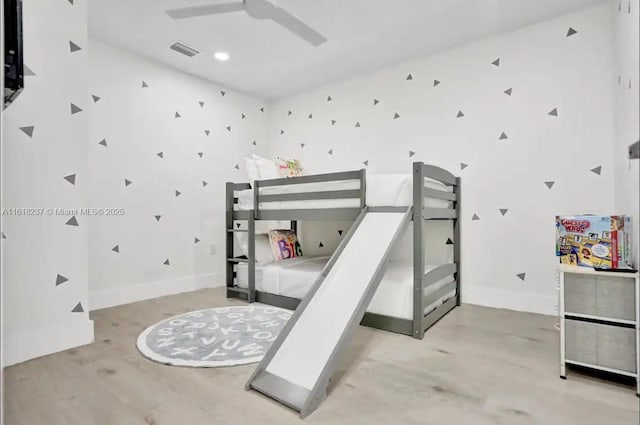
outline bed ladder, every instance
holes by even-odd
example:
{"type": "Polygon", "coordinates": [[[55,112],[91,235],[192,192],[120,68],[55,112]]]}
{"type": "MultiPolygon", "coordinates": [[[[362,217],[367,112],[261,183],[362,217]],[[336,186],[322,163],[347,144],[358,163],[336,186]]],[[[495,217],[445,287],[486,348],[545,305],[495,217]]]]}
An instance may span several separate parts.
{"type": "Polygon", "coordinates": [[[412,207],[364,207],[356,220],[303,300],[255,370],[246,385],[246,390],[255,390],[297,411],[304,418],[316,409],[326,395],[326,391],[339,359],[347,346],[356,327],[360,322],[384,275],[392,250],[407,228],[412,216],[412,207]]]}
{"type": "Polygon", "coordinates": [[[253,210],[241,211],[238,217],[234,208],[237,201],[235,192],[248,189],[252,186],[246,183],[226,183],[226,208],[225,225],[226,235],[225,242],[226,264],[226,294],[227,298],[232,297],[244,299],[250,303],[255,302],[256,298],[255,283],[255,219],[253,210]],[[248,255],[245,257],[234,257],[235,233],[248,233],[248,255]],[[242,263],[247,263],[249,280],[247,289],[234,286],[234,280],[237,275],[236,266],[242,263]],[[247,221],[247,228],[243,229],[235,225],[237,221],[247,221]]]}

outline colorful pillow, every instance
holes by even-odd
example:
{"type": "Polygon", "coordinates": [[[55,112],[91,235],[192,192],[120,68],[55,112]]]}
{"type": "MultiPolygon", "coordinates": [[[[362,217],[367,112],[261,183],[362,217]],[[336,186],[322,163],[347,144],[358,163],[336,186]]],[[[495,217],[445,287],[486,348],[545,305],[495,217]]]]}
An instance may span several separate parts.
{"type": "Polygon", "coordinates": [[[301,162],[297,159],[290,159],[278,158],[277,163],[279,175],[282,177],[293,177],[302,176],[304,172],[301,162]]]}
{"type": "Polygon", "coordinates": [[[295,233],[291,230],[286,229],[284,230],[269,230],[269,237],[271,248],[275,261],[283,260],[301,256],[303,255],[300,244],[295,233]]]}

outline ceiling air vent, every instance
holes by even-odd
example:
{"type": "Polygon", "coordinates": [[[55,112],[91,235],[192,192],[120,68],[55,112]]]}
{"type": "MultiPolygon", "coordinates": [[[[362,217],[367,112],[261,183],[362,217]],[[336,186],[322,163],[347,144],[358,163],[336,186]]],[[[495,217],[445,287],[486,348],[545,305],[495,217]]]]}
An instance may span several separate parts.
{"type": "Polygon", "coordinates": [[[180,42],[175,42],[169,46],[169,48],[177,52],[187,56],[192,57],[200,53],[199,51],[180,42]]]}

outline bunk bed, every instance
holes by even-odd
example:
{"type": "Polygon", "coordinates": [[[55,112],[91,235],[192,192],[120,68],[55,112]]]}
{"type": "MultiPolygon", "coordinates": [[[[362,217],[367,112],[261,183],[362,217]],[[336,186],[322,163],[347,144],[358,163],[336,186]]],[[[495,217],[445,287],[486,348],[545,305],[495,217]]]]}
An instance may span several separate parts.
{"type": "Polygon", "coordinates": [[[411,207],[413,226],[412,237],[413,263],[408,266],[390,266],[361,323],[363,325],[412,336],[421,339],[427,329],[460,303],[460,207],[461,193],[460,180],[447,170],[415,161],[411,176],[367,176],[364,170],[255,181],[251,183],[226,183],[226,297],[262,303],[294,310],[326,265],[329,257],[299,257],[275,263],[262,267],[256,265],[256,221],[288,221],[292,230],[297,231],[299,221],[332,221],[355,220],[363,210],[373,211],[411,207]],[[446,220],[452,222],[452,258],[443,264],[427,265],[425,222],[431,220],[446,220]],[[247,245],[246,255],[236,256],[235,235],[240,232],[246,233],[247,245]],[[268,276],[290,277],[277,285],[269,284],[268,276]]]}

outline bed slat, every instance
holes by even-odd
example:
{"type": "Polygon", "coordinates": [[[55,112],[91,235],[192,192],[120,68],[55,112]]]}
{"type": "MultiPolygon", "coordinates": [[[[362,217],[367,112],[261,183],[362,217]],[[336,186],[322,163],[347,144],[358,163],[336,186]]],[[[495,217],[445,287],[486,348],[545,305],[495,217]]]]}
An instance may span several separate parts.
{"type": "Polygon", "coordinates": [[[424,186],[423,192],[425,197],[446,200],[455,201],[456,197],[455,193],[443,191],[431,188],[425,187],[424,186]]]}
{"type": "Polygon", "coordinates": [[[423,318],[423,328],[424,330],[428,329],[439,320],[444,316],[452,309],[456,306],[456,297],[453,297],[428,314],[423,318]]]}
{"type": "Polygon", "coordinates": [[[447,185],[452,186],[456,186],[456,178],[453,174],[446,170],[436,166],[431,165],[423,164],[423,169],[424,177],[430,178],[441,182],[447,185]]]}
{"type": "Polygon", "coordinates": [[[259,187],[265,187],[290,185],[310,183],[339,181],[352,180],[360,180],[360,171],[350,171],[348,172],[342,172],[322,174],[286,178],[282,178],[266,180],[260,180],[259,187]]]}
{"type": "Polygon", "coordinates": [[[444,278],[457,272],[457,265],[453,263],[449,263],[447,264],[443,264],[436,267],[424,274],[423,281],[423,287],[425,288],[434,283],[444,278]]]}
{"type": "Polygon", "coordinates": [[[358,208],[336,208],[334,209],[310,209],[272,210],[259,210],[257,219],[262,220],[300,220],[323,221],[350,220],[354,219],[360,214],[361,210],[358,208]]]}
{"type": "Polygon", "coordinates": [[[423,296],[423,304],[425,308],[440,299],[444,297],[449,293],[456,290],[457,286],[456,282],[457,281],[453,280],[442,287],[428,294],[423,296]]]}
{"type": "Polygon", "coordinates": [[[454,219],[457,217],[457,213],[455,209],[441,208],[423,207],[423,219],[427,220],[432,219],[454,219]]]}
{"type": "Polygon", "coordinates": [[[291,193],[281,194],[259,195],[259,201],[262,203],[268,202],[289,201],[316,200],[343,199],[360,199],[360,189],[355,189],[353,190],[336,190],[330,191],[308,192],[291,193]]]}

